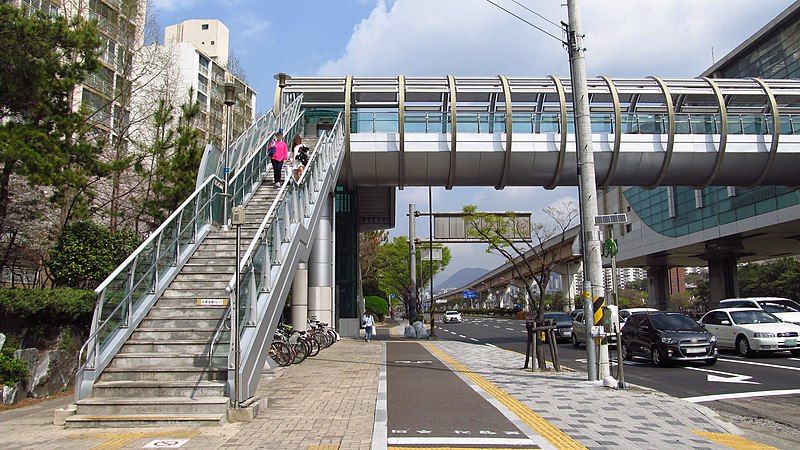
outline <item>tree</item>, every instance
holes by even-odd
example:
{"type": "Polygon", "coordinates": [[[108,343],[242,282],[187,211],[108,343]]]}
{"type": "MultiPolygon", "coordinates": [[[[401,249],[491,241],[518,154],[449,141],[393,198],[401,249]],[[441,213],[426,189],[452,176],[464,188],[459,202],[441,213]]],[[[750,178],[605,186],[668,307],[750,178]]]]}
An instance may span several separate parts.
{"type": "MultiPolygon", "coordinates": [[[[99,37],[95,26],[79,17],[50,16],[39,13],[29,16],[21,10],[3,2],[0,6],[0,167],[0,236],[7,237],[4,254],[12,255],[15,247],[28,242],[10,237],[26,224],[15,224],[9,216],[17,196],[25,196],[26,192],[12,190],[15,185],[35,192],[42,188],[41,195],[59,208],[57,214],[46,215],[54,222],[47,228],[50,241],[54,239],[81,203],[72,197],[91,178],[105,173],[107,167],[99,161],[101,143],[87,138],[91,130],[87,123],[88,112],[74,104],[75,87],[99,67],[98,56],[99,37]]],[[[9,261],[5,258],[0,264],[5,265],[9,261]]]]}
{"type": "MultiPolygon", "coordinates": [[[[410,249],[407,236],[399,236],[380,245],[374,262],[380,288],[387,297],[392,293],[396,293],[406,306],[406,311],[410,311],[409,302],[414,297],[410,285],[409,258],[410,249]]],[[[428,261],[419,261],[418,253],[417,272],[418,288],[423,289],[427,286],[433,273],[434,276],[444,270],[451,260],[451,253],[448,247],[442,246],[443,257],[441,261],[436,261],[432,264],[428,261]]],[[[409,320],[415,319],[409,316],[409,320]]]]}
{"type": "Polygon", "coordinates": [[[738,276],[741,296],[769,296],[789,298],[796,300],[800,299],[800,261],[795,258],[782,258],[775,260],[758,263],[748,263],[738,268],[738,276]]]}
{"type": "MultiPolygon", "coordinates": [[[[478,212],[475,205],[466,205],[463,209],[465,226],[469,236],[480,240],[487,244],[486,252],[500,254],[512,266],[513,272],[522,283],[530,300],[530,310],[536,313],[536,324],[542,324],[545,320],[544,314],[546,305],[545,297],[553,269],[560,263],[558,249],[565,244],[567,231],[578,216],[578,207],[573,201],[564,202],[557,207],[553,206],[542,209],[548,219],[548,223],[532,223],[529,231],[525,223],[520,221],[513,212],[509,212],[504,216],[478,212]]],[[[546,370],[546,363],[542,346],[536,346],[538,365],[541,370],[546,370]]]]}
{"type": "Polygon", "coordinates": [[[359,234],[359,266],[361,283],[359,297],[364,298],[368,296],[379,296],[384,295],[380,288],[375,262],[380,246],[387,241],[388,235],[388,231],[382,230],[366,231],[359,234]]]}
{"type": "Polygon", "coordinates": [[[629,289],[644,292],[648,292],[648,283],[647,279],[640,279],[638,280],[634,280],[626,283],[626,289],[629,289]]]}

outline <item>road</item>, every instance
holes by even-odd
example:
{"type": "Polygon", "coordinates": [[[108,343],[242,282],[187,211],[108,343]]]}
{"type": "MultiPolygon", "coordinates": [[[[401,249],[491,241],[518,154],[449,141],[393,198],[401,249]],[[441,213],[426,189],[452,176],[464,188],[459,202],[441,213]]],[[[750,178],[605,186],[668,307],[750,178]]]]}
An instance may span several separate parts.
{"type": "MultiPolygon", "coordinates": [[[[625,378],[627,382],[661,391],[677,397],[700,403],[721,411],[747,417],[761,417],[800,430],[800,358],[791,357],[786,353],[743,358],[731,352],[723,351],[716,365],[708,367],[702,364],[677,365],[663,368],[655,367],[645,360],[625,362],[625,378]]],[[[524,360],[526,332],[523,321],[511,319],[465,317],[462,324],[442,324],[441,319],[437,320],[437,335],[443,339],[458,340],[480,345],[494,346],[520,353],[520,367],[524,360]]],[[[582,346],[578,349],[573,348],[571,343],[565,342],[558,345],[559,360],[561,364],[579,371],[586,372],[586,349],[582,346]]],[[[616,362],[615,353],[611,359],[616,362]]]]}

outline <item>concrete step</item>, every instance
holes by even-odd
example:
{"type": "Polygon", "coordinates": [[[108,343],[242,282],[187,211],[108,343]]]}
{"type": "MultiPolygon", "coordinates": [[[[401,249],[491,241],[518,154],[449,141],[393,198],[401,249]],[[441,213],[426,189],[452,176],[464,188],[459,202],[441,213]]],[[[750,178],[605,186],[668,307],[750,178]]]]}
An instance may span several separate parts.
{"type": "Polygon", "coordinates": [[[170,284],[168,289],[185,290],[192,290],[197,288],[204,289],[212,289],[220,291],[224,291],[228,284],[232,276],[223,276],[221,275],[214,277],[210,275],[203,280],[178,280],[177,278],[170,284]]]}
{"type": "Polygon", "coordinates": [[[220,426],[225,422],[226,414],[191,414],[173,415],[143,414],[137,415],[133,414],[123,415],[80,415],[67,417],[65,427],[70,428],[95,428],[124,427],[128,428],[151,427],[163,427],[178,426],[187,427],[220,426]]]}
{"type": "Polygon", "coordinates": [[[210,381],[99,381],[93,385],[92,398],[121,397],[190,397],[194,398],[205,397],[224,397],[226,384],[224,382],[210,381]]]}
{"type": "Polygon", "coordinates": [[[147,329],[155,329],[164,330],[176,328],[189,328],[216,329],[224,319],[224,311],[215,316],[209,317],[201,317],[193,316],[189,314],[182,316],[165,317],[153,318],[149,316],[142,320],[139,327],[147,329]]]}
{"type": "Polygon", "coordinates": [[[149,312],[143,322],[148,320],[171,319],[189,319],[212,320],[221,320],[226,311],[226,306],[162,306],[157,303],[149,312]]]}
{"type": "MultiPolygon", "coordinates": [[[[206,339],[178,339],[167,342],[166,341],[151,339],[130,339],[120,348],[120,353],[139,353],[164,352],[202,354],[207,353],[210,347],[210,340],[206,339]]],[[[221,340],[216,344],[221,348],[227,348],[228,342],[227,338],[221,340]]]]}
{"type": "Polygon", "coordinates": [[[234,266],[233,266],[235,259],[231,258],[229,264],[205,264],[198,261],[192,262],[188,262],[183,267],[180,273],[176,276],[176,280],[179,277],[189,275],[199,275],[214,274],[219,275],[228,274],[232,275],[234,271],[234,266]]]}
{"type": "MultiPolygon", "coordinates": [[[[138,340],[145,340],[149,339],[156,340],[160,340],[167,342],[174,340],[189,339],[196,339],[200,340],[204,339],[210,342],[216,330],[212,327],[201,328],[197,327],[190,327],[188,328],[173,328],[167,329],[145,328],[137,328],[132,334],[131,339],[138,340]]],[[[224,331],[222,334],[225,335],[224,331]]]]}
{"type": "Polygon", "coordinates": [[[226,380],[227,376],[227,368],[219,368],[184,367],[144,368],[127,368],[107,367],[103,372],[99,381],[207,381],[226,380]]]}
{"type": "Polygon", "coordinates": [[[92,416],[133,415],[149,414],[162,415],[181,415],[201,412],[205,414],[226,414],[229,400],[227,397],[202,397],[198,398],[178,397],[117,397],[89,398],[78,401],[76,414],[92,416]]]}
{"type": "MultiPolygon", "coordinates": [[[[192,367],[205,368],[209,367],[208,355],[204,352],[202,353],[148,352],[146,353],[118,353],[113,359],[108,367],[121,368],[138,369],[170,367],[192,367]]],[[[212,367],[225,367],[228,361],[227,354],[216,356],[212,359],[212,367]]]]}
{"type": "MultiPolygon", "coordinates": [[[[191,289],[166,289],[158,301],[173,299],[191,300],[191,304],[193,304],[195,299],[228,299],[229,295],[224,288],[220,289],[207,289],[200,286],[196,286],[191,289]]],[[[177,305],[169,304],[157,305],[160,306],[179,306],[177,305]]]]}
{"type": "Polygon", "coordinates": [[[234,268],[230,266],[230,273],[226,272],[227,267],[217,268],[217,272],[195,273],[188,273],[183,271],[176,276],[173,282],[191,282],[196,284],[212,280],[221,280],[223,279],[230,280],[234,272],[234,268]]]}

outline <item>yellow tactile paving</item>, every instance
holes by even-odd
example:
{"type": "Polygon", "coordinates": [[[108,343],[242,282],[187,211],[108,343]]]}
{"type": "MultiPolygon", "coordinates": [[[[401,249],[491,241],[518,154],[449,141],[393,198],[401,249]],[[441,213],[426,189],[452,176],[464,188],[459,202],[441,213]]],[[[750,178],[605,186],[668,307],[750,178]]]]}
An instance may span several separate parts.
{"type": "Polygon", "coordinates": [[[534,431],[543,437],[558,449],[585,449],[587,448],[540,416],[518,400],[489,381],[471,371],[467,367],[445,353],[433,344],[422,343],[427,349],[444,362],[463,374],[488,394],[492,396],[515,414],[534,431]]]}
{"type": "MultiPolygon", "coordinates": [[[[481,448],[473,447],[423,447],[415,446],[411,447],[395,446],[389,446],[387,450],[481,450],[481,448]]],[[[489,447],[491,448],[486,448],[486,450],[520,450],[520,447],[489,447]]]]}
{"type": "Polygon", "coordinates": [[[777,450],[777,448],[772,446],[760,443],[729,433],[718,433],[701,430],[692,430],[693,433],[697,435],[720,445],[739,450],[777,450]]]}
{"type": "Polygon", "coordinates": [[[173,431],[154,431],[132,432],[121,432],[117,431],[105,432],[91,432],[76,434],[69,436],[69,440],[103,440],[103,442],[93,447],[92,450],[112,450],[119,449],[137,440],[144,439],[173,438],[177,439],[184,438],[190,439],[198,435],[200,431],[192,430],[175,430],[173,431]]]}

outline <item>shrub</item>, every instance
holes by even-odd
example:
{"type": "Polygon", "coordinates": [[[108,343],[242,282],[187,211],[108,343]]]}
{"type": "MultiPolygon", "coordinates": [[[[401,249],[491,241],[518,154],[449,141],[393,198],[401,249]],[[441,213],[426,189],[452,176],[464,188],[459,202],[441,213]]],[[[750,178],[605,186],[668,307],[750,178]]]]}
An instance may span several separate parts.
{"type": "Polygon", "coordinates": [[[14,359],[4,354],[0,354],[0,385],[12,386],[15,384],[26,380],[28,376],[28,371],[26,363],[20,360],[14,359]]]}
{"type": "Polygon", "coordinates": [[[113,233],[105,226],[90,222],[74,222],[67,226],[63,231],[51,253],[48,265],[52,272],[56,286],[66,286],[79,289],[92,289],[101,283],[135,248],[139,240],[135,233],[127,230],[113,233]]]}
{"type": "Polygon", "coordinates": [[[92,291],[63,288],[61,289],[0,289],[0,329],[20,329],[39,325],[46,326],[75,325],[87,329],[91,319],[96,297],[92,291]]]}
{"type": "Polygon", "coordinates": [[[377,317],[378,321],[383,321],[384,316],[388,315],[389,310],[387,301],[381,297],[375,296],[369,296],[365,298],[365,308],[373,313],[377,317]]]}

